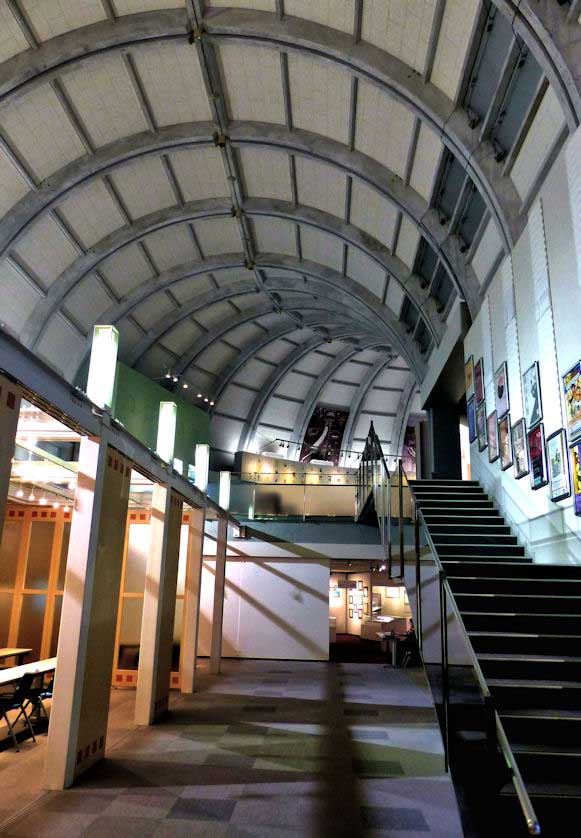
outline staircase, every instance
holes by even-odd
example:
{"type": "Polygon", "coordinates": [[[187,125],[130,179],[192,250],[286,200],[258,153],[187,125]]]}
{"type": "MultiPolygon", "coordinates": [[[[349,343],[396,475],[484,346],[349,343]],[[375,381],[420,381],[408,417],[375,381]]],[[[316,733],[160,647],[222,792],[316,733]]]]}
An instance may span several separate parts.
{"type": "MultiPolygon", "coordinates": [[[[542,836],[579,834],[581,812],[581,566],[534,564],[483,490],[476,481],[410,481],[417,507],[437,552],[482,671],[541,826],[542,836]],[[570,825],[563,831],[564,821],[570,825]]],[[[516,794],[510,782],[499,792],[506,802],[516,794]]],[[[511,830],[510,835],[528,834],[524,825],[521,832],[511,830]]]]}

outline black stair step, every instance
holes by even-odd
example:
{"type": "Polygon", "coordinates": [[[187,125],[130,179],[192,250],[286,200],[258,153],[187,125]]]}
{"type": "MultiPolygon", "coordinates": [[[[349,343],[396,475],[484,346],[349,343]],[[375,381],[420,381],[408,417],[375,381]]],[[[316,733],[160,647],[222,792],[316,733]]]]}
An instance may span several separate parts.
{"type": "Polygon", "coordinates": [[[464,526],[470,528],[475,527],[502,526],[505,520],[497,514],[495,510],[489,510],[487,515],[478,513],[457,515],[454,513],[443,514],[442,512],[435,513],[431,510],[428,510],[423,513],[424,520],[431,533],[433,528],[444,525],[449,528],[450,526],[454,528],[464,526]]]}
{"type": "Polygon", "coordinates": [[[426,501],[434,500],[439,500],[441,505],[449,506],[459,502],[467,503],[467,501],[476,502],[489,500],[488,496],[481,488],[473,490],[465,490],[443,491],[440,489],[427,489],[421,492],[414,491],[414,496],[418,502],[422,504],[426,501]]]}
{"type": "Polygon", "coordinates": [[[525,548],[517,544],[503,544],[469,543],[451,544],[441,544],[435,545],[440,559],[457,556],[468,558],[474,561],[481,558],[484,559],[504,558],[509,560],[513,560],[518,557],[525,557],[525,548]]]}
{"type": "Polygon", "coordinates": [[[480,544],[485,545],[502,547],[505,546],[518,546],[518,540],[516,536],[512,535],[508,527],[493,527],[485,529],[483,528],[478,528],[474,531],[469,531],[463,528],[451,532],[446,530],[433,532],[431,528],[429,530],[433,542],[437,549],[440,545],[457,544],[466,544],[472,547],[480,544]]]}
{"type": "Polygon", "coordinates": [[[581,749],[581,715],[580,711],[524,709],[519,709],[500,714],[502,724],[512,748],[515,744],[528,745],[542,745],[553,746],[557,745],[574,746],[581,749]]]}
{"type": "Polygon", "coordinates": [[[453,500],[440,496],[435,496],[431,497],[416,497],[416,501],[418,508],[425,510],[435,508],[440,509],[444,506],[446,510],[451,511],[453,510],[459,512],[466,509],[495,509],[493,501],[486,498],[466,496],[460,497],[453,500]]]}
{"type": "Polygon", "coordinates": [[[455,593],[455,598],[460,611],[480,611],[522,614],[548,614],[555,615],[562,614],[574,616],[581,615],[581,596],[573,596],[537,595],[506,593],[455,593]]]}
{"type": "MultiPolygon", "coordinates": [[[[581,821],[581,789],[573,783],[548,783],[528,781],[527,790],[541,829],[541,838],[565,838],[570,830],[564,825],[577,824],[581,821]]],[[[512,783],[508,783],[501,791],[495,813],[496,833],[497,838],[516,838],[529,835],[528,830],[523,826],[521,809],[516,798],[516,794],[512,783]]],[[[575,826],[571,834],[577,831],[575,826]]]]}
{"type": "Polygon", "coordinates": [[[536,780],[549,780],[553,783],[568,782],[581,782],[581,752],[577,752],[572,747],[562,746],[530,746],[510,745],[522,776],[526,784],[536,780]]]}
{"type": "Polygon", "coordinates": [[[456,485],[479,486],[479,482],[475,480],[453,479],[452,478],[418,479],[409,479],[408,482],[412,487],[435,485],[456,485]]]}
{"type": "Polygon", "coordinates": [[[490,678],[486,681],[495,700],[497,708],[500,713],[509,709],[516,709],[524,707],[550,709],[570,709],[575,710],[581,707],[581,686],[580,682],[523,680],[490,678]]]}
{"type": "Polygon", "coordinates": [[[445,537],[449,535],[460,536],[464,536],[466,540],[481,540],[486,539],[487,543],[494,543],[497,538],[503,539],[506,536],[511,536],[516,544],[516,537],[512,536],[511,527],[496,521],[489,521],[485,523],[473,523],[470,519],[466,521],[454,522],[444,522],[440,523],[431,521],[427,524],[429,531],[434,543],[439,543],[441,536],[445,537]]]}
{"type": "Polygon", "coordinates": [[[485,577],[460,575],[462,571],[458,571],[458,576],[448,575],[448,580],[454,593],[472,593],[525,594],[552,595],[556,596],[577,594],[581,597],[581,580],[533,578],[528,577],[518,578],[497,577],[489,576],[485,577]]]}
{"type": "Polygon", "coordinates": [[[485,653],[478,653],[478,658],[482,671],[486,678],[512,678],[516,679],[551,680],[581,682],[581,657],[530,655],[526,656],[515,654],[485,653]]]}
{"type": "Polygon", "coordinates": [[[505,613],[473,610],[475,611],[462,611],[462,618],[467,631],[513,632],[531,634],[539,634],[548,633],[554,635],[581,635],[581,615],[524,613],[515,614],[514,612],[505,613]]]}
{"type": "Polygon", "coordinates": [[[526,564],[512,561],[504,562],[497,562],[493,559],[483,562],[477,561],[468,554],[463,561],[460,557],[443,562],[446,572],[451,576],[499,577],[513,578],[518,577],[533,579],[581,579],[581,566],[565,565],[555,565],[535,564],[529,558],[526,564]]]}
{"type": "Polygon", "coordinates": [[[502,519],[497,509],[483,506],[479,507],[477,506],[470,505],[466,506],[453,508],[447,507],[427,507],[422,510],[422,514],[427,524],[433,520],[436,524],[442,519],[451,519],[460,523],[464,520],[472,520],[473,518],[477,521],[481,520],[489,522],[502,519]]]}
{"type": "Polygon", "coordinates": [[[581,635],[554,635],[546,634],[540,635],[535,633],[491,632],[469,632],[469,637],[473,648],[476,653],[497,653],[531,655],[551,655],[557,652],[564,656],[577,656],[581,650],[581,635]]]}

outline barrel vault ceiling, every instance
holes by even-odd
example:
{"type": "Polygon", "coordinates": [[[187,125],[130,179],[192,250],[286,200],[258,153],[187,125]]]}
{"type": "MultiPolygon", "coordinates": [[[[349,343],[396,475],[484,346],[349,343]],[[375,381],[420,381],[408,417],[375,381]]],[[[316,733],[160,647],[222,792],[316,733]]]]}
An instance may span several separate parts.
{"type": "Polygon", "coordinates": [[[212,412],[213,446],[223,463],[239,448],[260,451],[277,439],[300,441],[315,405],[321,401],[351,410],[343,447],[359,451],[372,418],[387,450],[397,451],[409,409],[418,409],[417,390],[445,336],[449,314],[462,304],[473,317],[489,280],[522,231],[529,208],[556,153],[579,121],[579,3],[499,0],[83,0],[0,0],[0,322],[4,328],[73,383],[81,381],[95,323],[115,323],[120,333],[122,360],[141,371],[173,386],[212,412]]]}

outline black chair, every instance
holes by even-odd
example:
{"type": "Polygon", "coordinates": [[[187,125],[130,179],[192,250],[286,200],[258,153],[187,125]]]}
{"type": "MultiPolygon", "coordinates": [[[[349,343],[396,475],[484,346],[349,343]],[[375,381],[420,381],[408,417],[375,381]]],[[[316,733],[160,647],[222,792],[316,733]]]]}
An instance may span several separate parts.
{"type": "Polygon", "coordinates": [[[27,702],[25,706],[31,721],[34,716],[37,722],[39,722],[43,714],[48,723],[48,716],[42,700],[44,698],[52,697],[52,693],[54,681],[54,674],[46,689],[44,685],[44,673],[34,673],[33,680],[27,692],[27,702]]]}
{"type": "Polygon", "coordinates": [[[30,702],[29,694],[34,681],[37,676],[35,673],[26,673],[13,686],[10,690],[0,694],[0,717],[6,720],[16,750],[19,751],[17,738],[14,727],[23,715],[33,740],[37,741],[28,715],[24,706],[30,702]],[[17,716],[12,723],[7,715],[9,711],[20,710],[17,716]]]}

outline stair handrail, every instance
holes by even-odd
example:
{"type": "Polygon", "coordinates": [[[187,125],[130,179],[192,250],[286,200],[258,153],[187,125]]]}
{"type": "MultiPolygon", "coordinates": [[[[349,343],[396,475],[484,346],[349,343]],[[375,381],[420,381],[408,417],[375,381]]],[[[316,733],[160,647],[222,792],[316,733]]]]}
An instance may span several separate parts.
{"type": "Polygon", "coordinates": [[[388,566],[388,574],[391,578],[392,556],[391,533],[391,483],[392,479],[384,456],[379,438],[375,429],[372,421],[366,438],[358,470],[356,501],[356,518],[360,516],[370,495],[373,494],[377,518],[380,531],[381,540],[388,566]]]}
{"type": "MultiPolygon", "coordinates": [[[[461,636],[468,650],[479,688],[484,699],[487,711],[492,717],[497,744],[505,761],[513,785],[530,835],[541,835],[541,828],[532,803],[498,713],[494,704],[494,698],[491,693],[469,638],[468,633],[436,548],[424,518],[422,510],[418,509],[413,487],[410,487],[414,501],[414,520],[422,523],[428,546],[432,552],[439,577],[441,596],[441,612],[440,616],[442,636],[442,650],[444,741],[446,760],[448,760],[449,744],[448,710],[449,706],[448,681],[447,618],[447,600],[449,600],[459,628],[461,636]]],[[[421,611],[421,574],[415,573],[418,584],[416,596],[416,612],[421,611]]],[[[416,537],[416,561],[419,566],[419,541],[416,537]]],[[[491,726],[489,724],[486,738],[490,740],[491,726]]]]}

